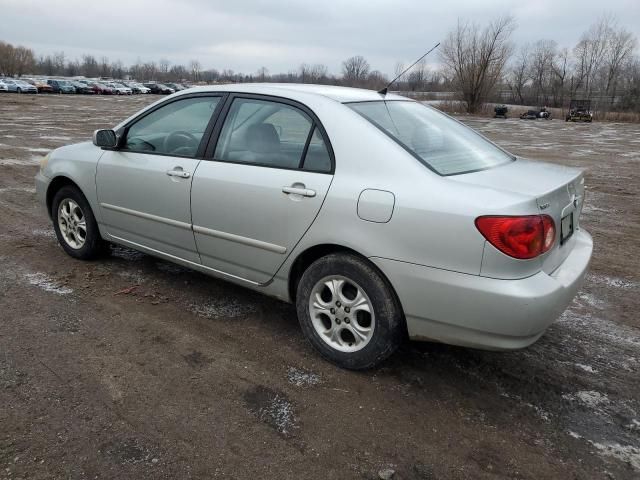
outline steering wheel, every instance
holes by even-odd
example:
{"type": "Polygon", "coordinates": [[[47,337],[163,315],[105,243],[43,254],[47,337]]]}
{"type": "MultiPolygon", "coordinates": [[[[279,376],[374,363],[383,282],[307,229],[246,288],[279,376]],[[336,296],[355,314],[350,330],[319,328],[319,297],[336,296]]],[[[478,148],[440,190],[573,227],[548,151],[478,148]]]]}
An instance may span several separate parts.
{"type": "Polygon", "coordinates": [[[199,142],[197,138],[192,134],[186,131],[176,131],[171,133],[164,139],[163,146],[163,150],[167,153],[172,153],[177,150],[186,147],[190,146],[190,144],[197,146],[199,142]],[[176,146],[175,143],[179,143],[176,146]]]}

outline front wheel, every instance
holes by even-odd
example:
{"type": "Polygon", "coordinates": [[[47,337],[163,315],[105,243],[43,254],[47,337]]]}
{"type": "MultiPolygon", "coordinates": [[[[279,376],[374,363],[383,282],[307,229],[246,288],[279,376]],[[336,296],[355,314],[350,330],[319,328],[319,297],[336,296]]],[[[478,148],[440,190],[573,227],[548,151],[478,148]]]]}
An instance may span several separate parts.
{"type": "Polygon", "coordinates": [[[107,243],[101,238],[97,223],[88,202],[79,189],[73,186],[64,186],[53,197],[51,215],[53,220],[55,233],[60,244],[67,254],[75,258],[86,260],[95,258],[106,251],[107,243]]]}
{"type": "Polygon", "coordinates": [[[351,254],[337,253],[322,257],[309,266],[300,279],[296,296],[297,315],[306,338],[325,358],[343,368],[359,370],[374,367],[394,352],[402,341],[404,329],[404,318],[398,301],[391,287],[379,271],[366,260],[351,254]]]}

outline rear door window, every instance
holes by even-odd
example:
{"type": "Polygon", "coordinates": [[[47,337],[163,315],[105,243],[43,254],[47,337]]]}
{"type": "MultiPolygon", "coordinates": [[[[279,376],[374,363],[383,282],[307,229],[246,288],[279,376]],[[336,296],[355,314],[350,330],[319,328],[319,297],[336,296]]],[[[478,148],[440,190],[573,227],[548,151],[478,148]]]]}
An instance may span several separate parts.
{"type": "Polygon", "coordinates": [[[215,160],[282,168],[295,169],[300,167],[302,159],[313,125],[311,118],[301,110],[288,104],[265,100],[242,98],[235,98],[230,108],[221,131],[214,155],[215,160]]]}

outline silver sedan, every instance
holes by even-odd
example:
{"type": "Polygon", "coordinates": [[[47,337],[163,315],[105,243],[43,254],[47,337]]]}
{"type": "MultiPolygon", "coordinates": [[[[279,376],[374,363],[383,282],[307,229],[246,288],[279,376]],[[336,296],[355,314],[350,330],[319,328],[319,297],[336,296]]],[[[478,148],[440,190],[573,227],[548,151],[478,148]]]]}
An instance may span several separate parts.
{"type": "Polygon", "coordinates": [[[163,98],[111,129],[96,131],[92,142],[58,148],[45,158],[36,177],[37,193],[51,218],[60,244],[71,257],[90,260],[105,251],[108,243],[121,244],[295,304],[301,327],[308,340],[323,356],[341,366],[356,369],[370,368],[391,354],[408,334],[408,338],[499,350],[523,348],[535,342],[568,305],[581,285],[592,254],[592,237],[579,225],[584,196],[584,178],[580,170],[517,158],[455,120],[431,108],[399,96],[343,87],[282,84],[248,84],[195,88],[163,98]]]}

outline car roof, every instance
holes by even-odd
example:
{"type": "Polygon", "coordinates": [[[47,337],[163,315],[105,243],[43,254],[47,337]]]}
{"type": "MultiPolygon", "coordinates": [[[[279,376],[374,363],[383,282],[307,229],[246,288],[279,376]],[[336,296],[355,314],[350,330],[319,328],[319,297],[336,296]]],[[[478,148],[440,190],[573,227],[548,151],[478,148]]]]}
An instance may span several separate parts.
{"type": "Polygon", "coordinates": [[[190,93],[195,91],[206,92],[229,92],[252,93],[277,96],[289,96],[294,97],[298,94],[311,94],[326,97],[339,102],[351,102],[385,100],[408,100],[408,98],[393,94],[387,94],[385,97],[374,90],[328,85],[285,83],[244,83],[242,84],[229,84],[199,87],[194,87],[186,91],[190,93]]]}

